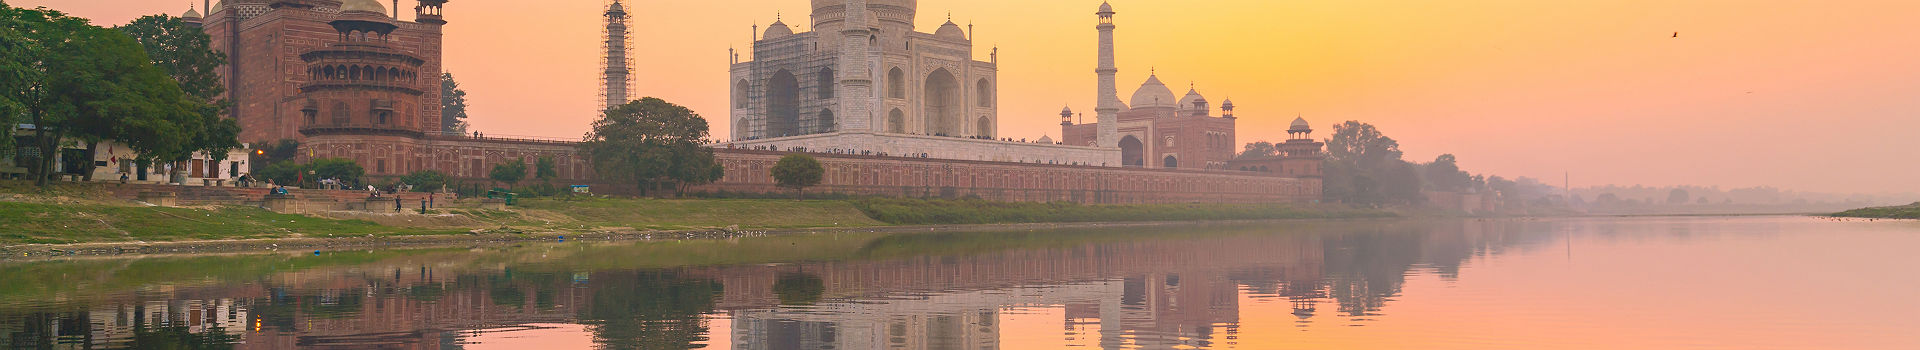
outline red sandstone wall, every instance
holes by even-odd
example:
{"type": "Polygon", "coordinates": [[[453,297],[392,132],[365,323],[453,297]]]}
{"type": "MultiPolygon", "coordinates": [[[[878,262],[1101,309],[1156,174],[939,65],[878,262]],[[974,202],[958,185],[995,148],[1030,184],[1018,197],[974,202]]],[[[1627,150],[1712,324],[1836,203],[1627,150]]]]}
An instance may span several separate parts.
{"type": "MultiPolygon", "coordinates": [[[[808,191],[857,195],[950,198],[976,197],[997,201],[1107,203],[1231,203],[1316,202],[1322,197],[1319,177],[1285,177],[1237,172],[1098,167],[846,155],[814,154],[827,170],[823,184],[808,191]]],[[[594,179],[591,168],[572,143],[482,139],[420,138],[392,135],[323,135],[312,137],[302,144],[301,161],[333,157],[355,159],[374,177],[400,176],[416,170],[435,169],[459,178],[485,179],[492,166],[517,157],[531,163],[540,156],[554,157],[559,164],[561,180],[568,184],[605,184],[594,179]]],[[[713,184],[697,187],[694,191],[750,193],[789,193],[776,186],[768,171],[786,152],[714,149],[717,159],[726,169],[726,177],[713,184]]],[[[625,184],[596,187],[595,192],[615,193],[625,184]]]]}
{"type": "Polygon", "coordinates": [[[569,183],[589,182],[594,178],[590,166],[577,155],[577,143],[526,140],[480,139],[453,137],[433,137],[421,138],[397,135],[317,135],[302,143],[298,161],[305,162],[315,158],[352,158],[367,170],[367,175],[373,177],[393,177],[420,170],[437,170],[456,178],[471,179],[486,179],[493,166],[514,159],[527,161],[530,180],[540,157],[551,157],[555,159],[558,181],[569,183]]]}
{"type": "MultiPolygon", "coordinates": [[[[821,186],[808,190],[814,192],[884,196],[959,198],[973,196],[996,201],[1065,201],[1085,203],[1222,203],[1317,202],[1320,197],[1320,179],[1267,176],[1230,172],[1097,167],[815,154],[827,169],[826,177],[821,186]]],[[[719,162],[728,169],[726,177],[715,184],[700,187],[695,190],[755,193],[787,193],[775,185],[768,171],[785,152],[738,150],[715,150],[719,162]]]]}

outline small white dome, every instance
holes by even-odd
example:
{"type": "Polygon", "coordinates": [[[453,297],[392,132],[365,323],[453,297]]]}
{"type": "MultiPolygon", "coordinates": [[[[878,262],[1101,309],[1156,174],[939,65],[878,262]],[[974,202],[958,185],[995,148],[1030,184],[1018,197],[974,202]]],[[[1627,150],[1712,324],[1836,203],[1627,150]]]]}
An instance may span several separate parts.
{"type": "Polygon", "coordinates": [[[387,14],[385,7],[376,0],[342,0],[339,10],[343,13],[352,12],[370,12],[385,15],[387,14]]]}
{"type": "Polygon", "coordinates": [[[201,14],[193,9],[191,8],[179,17],[186,19],[193,19],[197,20],[203,18],[201,14]]]}
{"type": "Polygon", "coordinates": [[[771,40],[786,36],[793,35],[793,30],[782,22],[778,20],[772,24],[764,31],[763,40],[771,40]]]}
{"type": "Polygon", "coordinates": [[[1099,9],[1098,13],[1103,14],[1114,13],[1113,9],[1109,3],[1103,1],[1103,2],[1099,9]]]}
{"type": "Polygon", "coordinates": [[[1130,105],[1134,108],[1159,107],[1174,107],[1178,101],[1170,89],[1157,78],[1157,74],[1149,77],[1147,81],[1141,85],[1132,96],[1130,105]]]}
{"type": "Polygon", "coordinates": [[[1290,130],[1308,130],[1311,128],[1309,122],[1302,117],[1298,117],[1290,124],[1290,130]]]}
{"type": "Polygon", "coordinates": [[[934,35],[939,38],[957,40],[967,40],[966,36],[963,30],[955,23],[949,20],[937,29],[934,35]]]}
{"type": "Polygon", "coordinates": [[[1197,90],[1190,88],[1186,95],[1179,100],[1178,105],[1181,108],[1192,108],[1194,102],[1207,102],[1203,95],[1197,92],[1197,90]]]}

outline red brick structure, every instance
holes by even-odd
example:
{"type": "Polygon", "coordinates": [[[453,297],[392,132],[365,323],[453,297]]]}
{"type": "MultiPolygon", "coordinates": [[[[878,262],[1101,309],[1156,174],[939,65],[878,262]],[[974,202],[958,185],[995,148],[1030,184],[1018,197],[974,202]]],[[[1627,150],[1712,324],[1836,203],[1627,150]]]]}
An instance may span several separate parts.
{"type": "Polygon", "coordinates": [[[1232,170],[1264,173],[1279,176],[1301,176],[1320,177],[1323,173],[1322,167],[1325,157],[1323,151],[1324,143],[1312,139],[1310,124],[1303,118],[1295,118],[1288,131],[1289,140],[1275,145],[1279,152],[1279,156],[1269,157],[1255,157],[1228,161],[1226,167],[1232,170]]]}
{"type": "Polygon", "coordinates": [[[539,158],[549,157],[554,159],[558,180],[570,183],[587,183],[593,180],[592,168],[585,160],[577,156],[578,144],[571,141],[474,137],[459,135],[436,135],[383,134],[342,132],[338,133],[318,133],[303,142],[299,161],[305,162],[315,158],[345,158],[354,160],[365,168],[370,177],[394,177],[422,170],[436,170],[455,178],[474,179],[486,179],[493,166],[515,159],[528,163],[529,179],[539,158]]]}
{"type": "MultiPolygon", "coordinates": [[[[1208,100],[1192,88],[1185,97],[1175,100],[1171,91],[1155,76],[1151,76],[1134,94],[1130,107],[1118,113],[1117,128],[1118,146],[1121,150],[1121,163],[1130,167],[1181,169],[1229,169],[1225,164],[1236,154],[1234,106],[1230,100],[1224,102],[1221,107],[1223,114],[1218,117],[1211,115],[1208,100]]],[[[1099,123],[1075,124],[1071,110],[1062,110],[1062,143],[1072,145],[1097,145],[1099,123]]]]}
{"type": "Polygon", "coordinates": [[[380,129],[437,132],[440,126],[439,88],[441,71],[442,27],[446,22],[438,16],[443,0],[420,0],[415,23],[398,21],[377,0],[227,0],[210,6],[202,28],[211,36],[213,48],[227,54],[229,63],[221,73],[229,100],[235,103],[230,115],[242,125],[241,140],[248,142],[287,139],[303,140],[310,136],[301,132],[304,127],[317,124],[376,126],[380,129]]]}
{"type": "MultiPolygon", "coordinates": [[[[1111,204],[1134,203],[1220,203],[1319,202],[1322,180],[1318,177],[1284,177],[1235,171],[1211,170],[1148,169],[866,156],[838,154],[814,154],[826,170],[824,182],[808,192],[885,196],[949,198],[979,197],[986,200],[1035,202],[1056,201],[1111,204]]],[[[784,193],[789,191],[777,187],[768,171],[786,152],[716,149],[718,160],[726,169],[726,178],[695,190],[755,193],[784,193]]]]}

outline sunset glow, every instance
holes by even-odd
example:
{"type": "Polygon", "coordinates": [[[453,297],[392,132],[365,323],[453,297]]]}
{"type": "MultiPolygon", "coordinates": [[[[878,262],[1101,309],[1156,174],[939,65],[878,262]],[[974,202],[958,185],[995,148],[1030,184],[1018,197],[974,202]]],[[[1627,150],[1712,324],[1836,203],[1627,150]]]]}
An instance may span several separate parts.
{"type": "MultiPolygon", "coordinates": [[[[1115,1],[1121,95],[1128,95],[1153,68],[1168,85],[1192,85],[1212,98],[1231,97],[1240,107],[1239,143],[1283,139],[1286,123],[1299,115],[1321,128],[1346,119],[1370,122],[1401,142],[1409,160],[1425,161],[1443,153],[1456,154],[1469,172],[1555,179],[1571,172],[1572,184],[1771,186],[1808,191],[1857,192],[1911,191],[1920,169],[1912,154],[1920,147],[1920,69],[1919,2],[1657,1],[1546,2],[1517,0],[1408,1],[1121,1],[1115,1]]],[[[469,93],[474,128],[491,134],[572,137],[582,134],[595,116],[600,1],[471,1],[448,4],[445,64],[469,93]]],[[[1000,48],[1000,135],[1017,138],[1060,137],[1056,113],[1063,105],[1090,112],[1094,99],[1094,1],[928,0],[919,2],[919,29],[926,32],[948,19],[974,26],[975,56],[984,60],[993,44],[1000,48]]],[[[806,0],[751,1],[633,1],[637,93],[688,106],[712,120],[715,135],[726,135],[727,49],[749,46],[753,26],[770,23],[778,16],[806,31],[806,0]]],[[[123,24],[141,15],[186,12],[186,2],[115,0],[28,0],[9,2],[22,7],[48,6],[107,25],[123,24]]]]}

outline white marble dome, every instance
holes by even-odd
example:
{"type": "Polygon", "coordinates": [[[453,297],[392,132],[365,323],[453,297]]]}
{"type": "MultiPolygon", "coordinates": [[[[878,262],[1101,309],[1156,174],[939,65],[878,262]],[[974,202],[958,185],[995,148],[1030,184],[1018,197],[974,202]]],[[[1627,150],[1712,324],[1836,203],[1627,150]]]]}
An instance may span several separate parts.
{"type": "Polygon", "coordinates": [[[764,31],[763,40],[771,40],[795,34],[790,28],[781,21],[777,21],[772,24],[764,31]]]}
{"type": "Polygon", "coordinates": [[[377,0],[343,0],[339,8],[342,13],[351,12],[368,12],[377,13],[383,15],[387,15],[386,8],[377,0]]]}
{"type": "Polygon", "coordinates": [[[1132,96],[1131,101],[1129,105],[1134,108],[1159,107],[1175,107],[1178,100],[1170,89],[1165,85],[1155,75],[1149,77],[1148,80],[1141,85],[1132,96]]]}
{"type": "Polygon", "coordinates": [[[1206,98],[1194,89],[1190,88],[1186,95],[1179,100],[1178,105],[1181,108],[1192,108],[1195,102],[1207,102],[1206,98]]]}
{"type": "Polygon", "coordinates": [[[966,36],[963,30],[955,23],[949,20],[937,29],[935,33],[935,37],[954,40],[966,40],[966,36]]]}

